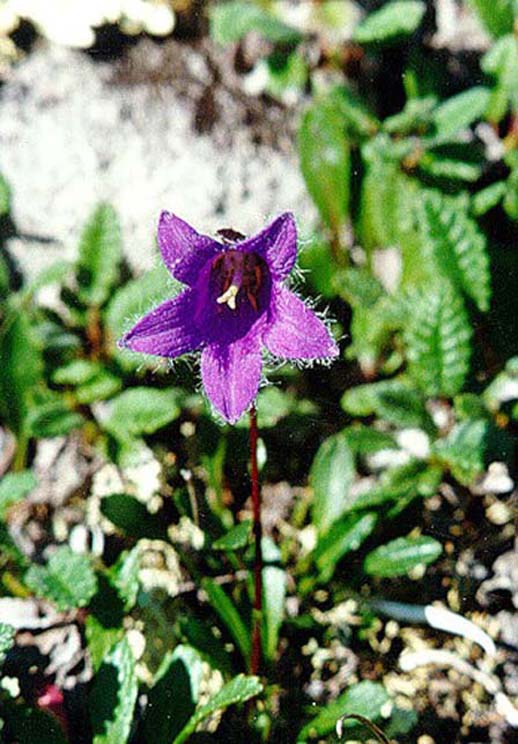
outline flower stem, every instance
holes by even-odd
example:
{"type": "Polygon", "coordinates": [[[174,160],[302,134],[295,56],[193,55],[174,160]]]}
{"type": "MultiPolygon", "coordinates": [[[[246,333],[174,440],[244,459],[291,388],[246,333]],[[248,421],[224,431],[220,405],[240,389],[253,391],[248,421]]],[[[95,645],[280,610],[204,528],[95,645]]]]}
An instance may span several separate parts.
{"type": "Polygon", "coordinates": [[[250,664],[250,670],[252,674],[258,674],[261,666],[261,645],[262,603],[262,576],[263,562],[261,540],[262,540],[261,505],[257,456],[257,449],[258,433],[256,408],[253,404],[250,410],[250,450],[252,493],[253,523],[253,530],[255,546],[254,565],[254,596],[253,613],[252,644],[250,664]]]}

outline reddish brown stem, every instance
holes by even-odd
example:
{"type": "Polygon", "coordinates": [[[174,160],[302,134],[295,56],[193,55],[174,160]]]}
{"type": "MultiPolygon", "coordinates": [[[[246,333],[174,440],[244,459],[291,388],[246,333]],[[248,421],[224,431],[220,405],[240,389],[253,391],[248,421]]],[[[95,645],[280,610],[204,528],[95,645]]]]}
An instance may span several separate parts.
{"type": "Polygon", "coordinates": [[[253,530],[255,546],[254,565],[254,595],[253,614],[252,643],[250,665],[251,674],[259,674],[261,665],[262,650],[261,635],[262,611],[262,576],[263,562],[261,541],[262,537],[261,512],[261,504],[257,455],[257,444],[258,438],[257,415],[255,407],[253,404],[250,413],[250,449],[253,520],[253,530]]]}

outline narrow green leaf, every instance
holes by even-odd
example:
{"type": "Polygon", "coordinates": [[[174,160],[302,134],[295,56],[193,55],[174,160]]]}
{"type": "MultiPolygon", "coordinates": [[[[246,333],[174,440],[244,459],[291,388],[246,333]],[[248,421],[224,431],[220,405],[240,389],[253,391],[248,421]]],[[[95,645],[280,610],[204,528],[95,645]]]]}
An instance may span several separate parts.
{"type": "Polygon", "coordinates": [[[240,651],[245,661],[249,661],[251,646],[250,633],[240,616],[238,611],[232,601],[225,592],[221,586],[216,583],[213,579],[207,578],[202,580],[202,585],[208,596],[210,602],[215,611],[217,612],[240,651]]]}
{"type": "Polygon", "coordinates": [[[4,216],[10,211],[11,193],[9,185],[1,173],[0,174],[0,217],[4,216]]]}
{"type": "Polygon", "coordinates": [[[419,564],[427,565],[435,561],[442,552],[442,545],[436,540],[429,537],[422,536],[420,537],[402,537],[380,546],[369,553],[366,557],[364,567],[366,572],[371,575],[388,578],[403,575],[419,564]]]}
{"type": "Polygon", "coordinates": [[[469,362],[471,354],[471,328],[461,299],[449,284],[443,283],[431,287],[416,299],[413,313],[407,326],[405,335],[410,375],[417,385],[429,396],[439,395],[452,396],[459,392],[462,387],[469,368],[469,362]]]}
{"type": "MultiPolygon", "coordinates": [[[[368,680],[364,680],[350,687],[335,700],[320,710],[316,717],[303,728],[298,736],[297,741],[301,744],[307,740],[328,735],[333,732],[339,719],[348,714],[354,714],[362,716],[374,721],[380,718],[382,708],[389,701],[389,696],[382,684],[368,680]]],[[[348,722],[344,722],[344,727],[349,726],[348,722]]]]}
{"type": "Polygon", "coordinates": [[[90,217],[82,233],[79,247],[78,270],[78,280],[80,287],[79,296],[84,303],[95,305],[101,305],[108,299],[110,291],[117,279],[119,265],[121,258],[121,232],[117,215],[113,207],[107,204],[100,204],[90,217]]]}
{"type": "Polygon", "coordinates": [[[343,119],[346,133],[351,137],[358,139],[362,139],[371,137],[376,133],[380,126],[380,122],[370,110],[365,105],[363,99],[357,96],[347,86],[337,86],[330,91],[329,98],[337,108],[343,119]]]}
{"type": "Polygon", "coordinates": [[[25,575],[25,583],[38,596],[43,597],[55,603],[60,611],[68,610],[87,605],[97,589],[97,582],[88,556],[72,552],[68,546],[61,546],[51,557],[46,566],[32,565],[25,575]]]}
{"type": "Polygon", "coordinates": [[[469,183],[475,182],[480,178],[482,171],[482,166],[478,164],[443,157],[431,152],[423,154],[419,162],[419,168],[420,172],[434,179],[456,181],[463,181],[469,183]]]}
{"type": "Polygon", "coordinates": [[[302,173],[308,189],[325,223],[335,231],[339,230],[343,224],[348,213],[350,166],[349,146],[345,136],[343,120],[338,108],[330,98],[315,101],[303,115],[298,134],[298,148],[302,173]]]}
{"type": "Polygon", "coordinates": [[[319,573],[319,580],[324,583],[328,582],[331,578],[338,562],[349,552],[358,550],[362,543],[373,531],[378,519],[376,513],[371,512],[364,514],[356,514],[350,515],[335,522],[327,533],[319,539],[314,555],[315,560],[319,573]]]}
{"type": "Polygon", "coordinates": [[[435,111],[432,119],[436,132],[434,143],[447,141],[483,117],[488,108],[490,97],[490,89],[480,86],[474,86],[463,92],[451,97],[440,104],[435,111]]]}
{"type": "Polygon", "coordinates": [[[349,494],[355,471],[354,459],[346,438],[343,434],[337,434],[327,439],[321,446],[318,451],[311,467],[310,480],[313,489],[312,520],[321,535],[329,529],[333,522],[342,516],[347,510],[351,502],[349,494]]]}
{"type": "Polygon", "coordinates": [[[184,744],[195,730],[200,723],[214,713],[218,711],[222,711],[232,705],[245,702],[249,699],[256,696],[261,693],[263,687],[258,678],[254,676],[247,676],[240,674],[229,682],[206,704],[198,708],[187,724],[177,737],[173,740],[173,744],[184,744]]]}
{"type": "Polygon", "coordinates": [[[4,660],[7,653],[14,644],[15,628],[9,625],[4,623],[0,623],[0,664],[2,664],[4,660]]]}
{"type": "Polygon", "coordinates": [[[386,43],[393,42],[411,34],[418,28],[424,15],[426,8],[425,3],[415,0],[395,0],[383,5],[380,9],[370,13],[356,28],[353,34],[353,40],[360,44],[369,43],[386,43]]]}
{"type": "Polygon", "coordinates": [[[287,576],[285,570],[277,566],[266,566],[263,570],[262,574],[263,584],[263,648],[265,656],[268,660],[274,660],[276,656],[280,629],[284,618],[287,576]]]}
{"type": "Polygon", "coordinates": [[[475,9],[477,14],[485,27],[494,37],[499,37],[507,34],[512,33],[514,20],[516,12],[516,6],[514,0],[468,0],[469,4],[475,9]]]}
{"type": "Polygon", "coordinates": [[[112,400],[110,416],[103,423],[104,428],[118,438],[124,440],[147,434],[151,434],[175,420],[180,414],[180,392],[175,389],[157,389],[149,387],[137,387],[126,390],[112,400]]]}
{"type": "Polygon", "coordinates": [[[499,203],[506,193],[506,183],[503,181],[498,181],[479,191],[473,196],[472,203],[472,210],[475,215],[479,216],[485,214],[499,203]]]}
{"type": "Polygon", "coordinates": [[[251,530],[252,523],[251,520],[245,520],[231,529],[224,535],[216,540],[212,545],[212,548],[216,550],[235,550],[244,547],[248,544],[251,530]]]}
{"type": "Polygon", "coordinates": [[[138,682],[135,669],[135,660],[127,639],[124,638],[114,646],[97,673],[89,701],[93,736],[93,744],[126,744],[129,738],[138,690],[138,682]]]}
{"type": "Polygon", "coordinates": [[[233,0],[210,6],[210,34],[213,40],[222,45],[232,43],[240,40],[251,31],[255,31],[270,41],[278,43],[294,43],[301,39],[300,33],[280,20],[271,13],[254,4],[240,0],[233,0]]]}
{"type": "Polygon", "coordinates": [[[15,503],[23,499],[29,492],[35,488],[37,484],[37,480],[33,472],[29,470],[25,470],[17,473],[8,473],[1,478],[0,483],[0,520],[4,520],[8,509],[15,503]]]}
{"type": "Polygon", "coordinates": [[[407,135],[428,126],[432,120],[432,114],[437,102],[436,96],[429,96],[422,98],[411,98],[407,101],[403,110],[397,114],[389,117],[383,121],[383,129],[387,132],[391,134],[407,135]]]}
{"type": "Polygon", "coordinates": [[[518,110],[518,86],[516,82],[518,78],[518,39],[510,33],[498,39],[481,60],[481,68],[485,73],[494,77],[497,84],[493,87],[488,108],[488,119],[495,123],[501,122],[509,107],[518,110]]]}

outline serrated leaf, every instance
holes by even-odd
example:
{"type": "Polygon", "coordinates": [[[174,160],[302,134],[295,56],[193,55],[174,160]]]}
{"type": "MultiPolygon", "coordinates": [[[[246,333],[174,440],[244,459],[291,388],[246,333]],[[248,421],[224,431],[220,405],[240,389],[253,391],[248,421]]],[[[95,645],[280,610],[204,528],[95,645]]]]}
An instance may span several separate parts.
{"type": "Polygon", "coordinates": [[[123,551],[118,558],[115,564],[110,568],[109,573],[110,581],[116,589],[125,606],[125,610],[128,611],[135,605],[139,588],[140,552],[139,544],[129,551],[123,551]]]}
{"type": "MultiPolygon", "coordinates": [[[[383,706],[389,701],[389,696],[382,684],[368,680],[363,680],[349,688],[336,699],[320,710],[316,717],[303,728],[296,739],[299,744],[309,739],[326,736],[335,730],[337,721],[344,716],[350,714],[361,715],[373,721],[379,720],[383,706]]],[[[344,726],[349,726],[348,722],[344,722],[344,726]]]]}
{"type": "Polygon", "coordinates": [[[474,86],[465,91],[449,98],[441,103],[435,111],[432,119],[436,132],[434,143],[447,141],[483,117],[489,105],[490,95],[490,89],[482,86],[474,86]]]}
{"type": "Polygon", "coordinates": [[[470,485],[478,475],[484,471],[484,463],[489,426],[489,422],[484,419],[469,419],[456,425],[446,438],[435,443],[435,452],[450,469],[455,478],[464,485],[470,485]]]}
{"type": "Polygon", "coordinates": [[[380,577],[389,578],[403,575],[418,565],[423,564],[427,565],[435,561],[442,552],[442,545],[436,540],[429,537],[423,536],[419,537],[402,537],[380,546],[369,553],[365,560],[364,566],[366,573],[380,577]]]}
{"type": "Polygon", "coordinates": [[[102,423],[105,429],[121,440],[130,439],[155,432],[175,420],[180,414],[180,392],[175,389],[158,389],[147,387],[136,387],[126,390],[111,401],[111,407],[110,416],[102,423]]]}
{"type": "Polygon", "coordinates": [[[516,6],[514,0],[469,0],[469,4],[475,9],[477,14],[485,27],[495,37],[499,37],[512,32],[514,20],[516,12],[516,6]]]}
{"type": "Polygon", "coordinates": [[[324,583],[330,580],[337,564],[348,552],[358,550],[362,543],[373,531],[378,519],[374,511],[366,514],[358,514],[350,515],[335,522],[327,533],[320,538],[314,552],[314,557],[319,573],[319,580],[324,583]]]}
{"type": "Polygon", "coordinates": [[[355,468],[353,455],[343,434],[337,434],[325,440],[318,450],[312,465],[310,475],[310,481],[313,488],[312,520],[321,535],[329,529],[333,522],[342,516],[347,510],[351,502],[349,494],[354,477],[355,468]]]}
{"type": "Polygon", "coordinates": [[[41,438],[47,438],[63,436],[82,426],[84,422],[83,416],[77,412],[70,410],[61,400],[53,400],[31,408],[27,416],[26,423],[26,430],[30,436],[41,438]]]}
{"type": "Polygon", "coordinates": [[[353,34],[353,40],[360,44],[367,43],[389,43],[411,34],[418,28],[424,15],[426,8],[425,3],[414,0],[397,0],[384,4],[380,9],[370,13],[356,28],[353,34]]]}
{"type": "Polygon", "coordinates": [[[36,595],[54,602],[60,611],[68,610],[87,605],[97,589],[97,581],[88,556],[72,552],[68,546],[61,546],[51,557],[46,566],[32,565],[25,575],[25,583],[36,595]]]}
{"type": "Polygon", "coordinates": [[[32,490],[37,486],[37,478],[31,470],[25,470],[20,472],[5,474],[0,481],[0,520],[5,519],[7,511],[13,504],[21,500],[32,490]]]}
{"type": "Polygon", "coordinates": [[[298,134],[298,147],[301,170],[309,192],[317,207],[324,222],[336,232],[342,227],[348,213],[350,166],[349,146],[345,136],[343,121],[339,110],[332,99],[324,98],[315,102],[303,115],[298,134]]]}
{"type": "Polygon", "coordinates": [[[101,305],[107,300],[111,289],[116,282],[118,275],[118,270],[122,252],[120,227],[117,215],[113,207],[108,204],[100,204],[91,215],[82,233],[79,248],[78,269],[79,297],[85,303],[95,305],[101,305]]]}
{"type": "Polygon", "coordinates": [[[4,216],[10,211],[11,193],[10,188],[8,183],[0,172],[0,217],[4,216]]]}
{"type": "Polygon", "coordinates": [[[106,517],[125,534],[130,537],[154,539],[167,539],[166,528],[158,517],[147,510],[146,506],[132,496],[125,494],[112,494],[102,498],[100,507],[102,514],[106,517]]]}
{"type": "Polygon", "coordinates": [[[222,45],[239,41],[250,31],[255,31],[270,41],[278,43],[293,43],[299,41],[301,37],[298,31],[286,24],[269,12],[254,4],[240,0],[233,0],[215,5],[210,8],[210,34],[213,40],[222,45]]]}
{"type": "Polygon", "coordinates": [[[89,700],[90,714],[93,733],[93,744],[126,744],[129,738],[138,689],[138,684],[133,653],[126,638],[122,638],[113,648],[101,666],[96,676],[89,700]]]}
{"type": "Polygon", "coordinates": [[[250,519],[245,521],[235,526],[224,535],[216,540],[212,545],[212,548],[218,550],[235,550],[246,546],[249,541],[252,523],[250,519]]]}
{"type": "Polygon", "coordinates": [[[222,587],[213,580],[209,578],[202,579],[202,587],[206,591],[211,605],[220,617],[240,651],[245,661],[249,660],[251,647],[250,633],[248,629],[245,625],[237,609],[222,587]]]}
{"type": "Polygon", "coordinates": [[[471,328],[461,299],[449,284],[441,283],[428,289],[415,300],[414,309],[405,332],[408,362],[408,371],[418,387],[429,396],[443,395],[452,396],[458,393],[462,387],[469,368],[469,362],[471,354],[471,328]]]}
{"type": "Polygon", "coordinates": [[[143,741],[151,741],[155,744],[171,744],[180,733],[195,711],[199,696],[200,686],[203,676],[203,666],[201,657],[195,649],[189,646],[181,644],[176,647],[174,651],[166,654],[155,677],[154,683],[148,695],[148,700],[141,729],[143,741]]]}
{"type": "Polygon", "coordinates": [[[15,628],[10,625],[0,622],[0,664],[2,664],[4,660],[7,653],[14,644],[15,628]]]}
{"type": "Polygon", "coordinates": [[[224,710],[232,705],[245,702],[261,693],[263,687],[258,678],[254,676],[247,676],[240,674],[225,685],[215,696],[210,699],[208,703],[198,708],[187,724],[177,737],[174,739],[173,744],[184,744],[200,723],[215,712],[224,710]]]}
{"type": "Polygon", "coordinates": [[[280,630],[284,617],[287,579],[287,574],[283,568],[276,566],[265,566],[262,571],[263,591],[263,628],[262,639],[264,655],[269,660],[274,660],[276,656],[280,630]]]}
{"type": "Polygon", "coordinates": [[[491,292],[489,264],[485,238],[474,221],[468,215],[462,202],[443,197],[439,192],[429,191],[423,194],[418,216],[422,237],[427,251],[433,255],[437,271],[454,283],[475,301],[480,310],[488,311],[491,292]]]}

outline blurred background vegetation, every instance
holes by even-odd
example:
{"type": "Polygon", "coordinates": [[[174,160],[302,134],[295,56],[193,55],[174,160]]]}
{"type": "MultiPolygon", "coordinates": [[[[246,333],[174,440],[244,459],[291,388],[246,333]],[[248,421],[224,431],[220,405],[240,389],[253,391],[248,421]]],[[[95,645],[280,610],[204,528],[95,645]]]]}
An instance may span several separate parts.
{"type": "Polygon", "coordinates": [[[513,742],[518,725],[516,497],[513,478],[518,393],[516,244],[518,236],[518,4],[515,0],[267,1],[111,0],[0,1],[0,652],[0,735],[5,744],[374,741],[367,728],[341,718],[352,712],[374,720],[391,743],[513,742]],[[215,423],[201,394],[194,360],[169,365],[117,350],[115,341],[143,312],[180,289],[155,262],[154,229],[161,209],[174,211],[204,232],[229,227],[251,232],[288,207],[295,213],[301,235],[297,289],[329,316],[343,355],[332,367],[273,367],[258,399],[264,526],[264,677],[248,676],[252,600],[250,516],[246,417],[234,428],[215,423]]]}

